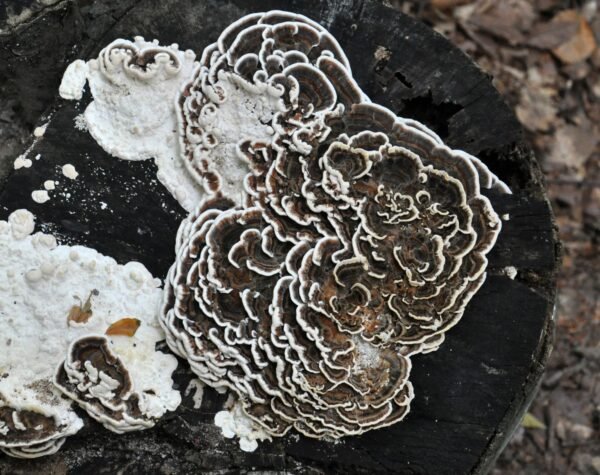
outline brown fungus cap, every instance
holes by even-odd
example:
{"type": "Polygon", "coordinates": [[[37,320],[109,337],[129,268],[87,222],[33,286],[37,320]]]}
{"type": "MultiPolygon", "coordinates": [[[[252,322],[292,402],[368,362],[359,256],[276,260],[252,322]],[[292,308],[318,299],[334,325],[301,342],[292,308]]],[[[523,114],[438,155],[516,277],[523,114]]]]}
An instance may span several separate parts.
{"type": "Polygon", "coordinates": [[[74,341],[71,345],[66,360],[59,367],[55,377],[54,384],[67,396],[78,403],[91,416],[113,432],[121,433],[149,428],[156,424],[153,419],[144,414],[140,407],[140,396],[134,389],[129,372],[121,360],[111,349],[106,336],[86,336],[74,341]]]}
{"type": "Polygon", "coordinates": [[[180,226],[176,246],[177,258],[166,280],[162,321],[170,348],[188,361],[201,380],[212,386],[233,389],[245,413],[271,435],[283,435],[293,427],[307,436],[337,438],[393,424],[405,416],[414,393],[409,379],[412,355],[437,350],[448,330],[459,321],[468,302],[486,279],[487,256],[501,229],[500,220],[481,189],[510,190],[475,157],[446,147],[436,134],[418,122],[398,117],[383,107],[370,103],[353,81],[346,59],[334,39],[311,21],[281,11],[247,16],[227,29],[217,43],[204,52],[201,69],[180,98],[182,142],[186,163],[198,165],[203,133],[194,121],[210,108],[211,114],[224,98],[216,85],[224,70],[240,83],[280,96],[284,107],[271,118],[272,134],[268,139],[243,138],[236,143],[237,154],[248,164],[242,203],[221,190],[216,167],[214,197],[206,199],[180,226]]]}
{"type": "Polygon", "coordinates": [[[8,406],[0,394],[0,450],[13,457],[20,458],[35,458],[52,454],[59,450],[68,436],[79,430],[81,424],[69,424],[70,420],[61,423],[54,417],[46,415],[33,408],[27,409],[18,409],[8,406]]]}

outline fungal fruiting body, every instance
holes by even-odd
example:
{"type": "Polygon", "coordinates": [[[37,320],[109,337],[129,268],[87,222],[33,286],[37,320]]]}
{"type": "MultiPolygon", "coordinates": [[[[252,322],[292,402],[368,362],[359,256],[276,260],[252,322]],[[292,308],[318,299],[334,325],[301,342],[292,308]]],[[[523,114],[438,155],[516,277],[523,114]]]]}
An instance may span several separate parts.
{"type": "Polygon", "coordinates": [[[86,108],[84,116],[85,125],[80,118],[77,127],[88,131],[105,151],[121,159],[136,160],[154,159],[158,169],[157,175],[162,184],[172,193],[184,208],[191,210],[201,197],[201,187],[183,171],[183,165],[178,158],[175,107],[175,101],[183,82],[188,80],[197,64],[192,50],[180,51],[178,45],[160,46],[157,41],[149,42],[138,36],[132,41],[117,39],[103,49],[97,58],[84,63],[80,59],[71,64],[63,76],[60,91],[62,97],[70,100],[81,99],[86,78],[94,100],[86,108]]]}
{"type": "MultiPolygon", "coordinates": [[[[162,321],[171,350],[187,359],[200,380],[211,386],[230,388],[238,397],[238,408],[270,436],[281,436],[293,428],[310,437],[338,438],[393,424],[405,417],[414,394],[410,380],[411,356],[436,350],[442,344],[446,332],[461,319],[466,305],[485,280],[486,257],[501,230],[501,222],[482,190],[489,187],[505,193],[510,190],[475,157],[446,147],[437,135],[419,122],[401,118],[368,100],[355,83],[342,50],[332,36],[307,18],[281,11],[246,16],[225,30],[217,42],[205,50],[199,68],[182,93],[179,106],[181,156],[191,174],[203,182],[208,196],[182,224],[177,235],[176,260],[166,280],[162,321]],[[242,117],[248,111],[263,110],[267,96],[274,106],[267,115],[242,117]],[[238,102],[235,120],[228,99],[238,102]]],[[[227,426],[226,416],[220,416],[219,425],[227,426]]]]}
{"type": "Polygon", "coordinates": [[[348,61],[337,41],[321,26],[305,17],[285,12],[275,11],[248,15],[226,28],[215,43],[204,50],[199,67],[181,94],[178,107],[180,149],[185,164],[191,174],[199,179],[209,194],[221,192],[240,203],[243,197],[242,183],[249,167],[239,152],[239,144],[248,140],[271,143],[277,133],[287,132],[293,148],[306,149],[303,134],[293,132],[317,127],[324,114],[349,96],[356,100],[363,98],[361,91],[351,78],[348,61]]]}
{"type": "MultiPolygon", "coordinates": [[[[227,437],[239,436],[244,450],[254,450],[257,440],[283,435],[294,429],[310,437],[333,439],[395,424],[408,413],[414,394],[409,378],[413,356],[439,349],[448,330],[460,321],[466,306],[486,278],[487,257],[500,232],[501,222],[483,191],[511,192],[480,160],[466,153],[448,148],[436,134],[419,122],[399,117],[369,100],[352,77],[350,65],[340,45],[322,26],[303,16],[281,11],[251,14],[230,25],[195,63],[195,54],[135,38],[134,42],[118,39],[102,50],[98,59],[72,67],[64,79],[64,97],[75,98],[84,71],[94,100],[85,111],[86,128],[107,152],[127,160],[155,159],[160,180],[189,213],[178,230],[175,261],[166,280],[159,318],[171,350],[187,360],[200,381],[217,389],[230,389],[238,399],[230,410],[219,412],[216,421],[227,437]]],[[[100,421],[112,420],[113,430],[146,425],[143,413],[148,404],[135,392],[136,378],[123,376],[131,364],[106,336],[87,335],[71,340],[68,355],[57,375],[58,387],[100,421]]]]}
{"type": "Polygon", "coordinates": [[[156,318],[161,295],[160,284],[141,264],[133,262],[121,265],[89,248],[80,246],[59,246],[53,236],[34,232],[34,216],[24,209],[12,213],[7,221],[0,221],[0,428],[0,450],[17,457],[37,457],[55,452],[68,436],[78,431],[84,424],[72,408],[73,400],[109,429],[119,432],[150,427],[166,412],[176,409],[181,395],[173,387],[171,376],[177,364],[174,356],[155,351],[155,344],[165,338],[156,318]],[[124,317],[134,315],[141,323],[134,336],[105,335],[107,328],[124,317]]]}

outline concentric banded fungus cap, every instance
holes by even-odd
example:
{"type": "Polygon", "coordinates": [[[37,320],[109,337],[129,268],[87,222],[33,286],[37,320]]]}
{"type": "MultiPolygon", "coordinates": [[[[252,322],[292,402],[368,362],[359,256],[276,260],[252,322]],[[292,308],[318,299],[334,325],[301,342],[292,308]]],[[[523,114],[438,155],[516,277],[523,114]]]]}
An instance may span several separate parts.
{"type": "Polygon", "coordinates": [[[443,334],[461,318],[466,305],[485,279],[486,256],[495,242],[502,225],[488,199],[481,194],[482,186],[507,191],[506,187],[475,157],[447,148],[435,134],[414,122],[395,117],[390,111],[373,104],[356,104],[340,115],[331,114],[324,120],[328,135],[316,135],[312,153],[301,155],[275,143],[272,162],[267,170],[264,148],[248,145],[246,149],[255,173],[247,179],[250,204],[259,208],[279,239],[291,242],[327,238],[327,244],[317,248],[318,259],[304,259],[299,271],[302,298],[332,318],[342,330],[361,333],[366,339],[376,344],[391,342],[405,345],[404,353],[437,348],[443,339],[443,334]]]}
{"type": "Polygon", "coordinates": [[[399,118],[379,105],[349,104],[321,116],[318,126],[303,129],[304,150],[285,140],[286,130],[276,134],[270,143],[247,141],[240,146],[252,169],[245,179],[247,198],[242,209],[223,197],[207,201],[180,226],[177,244],[177,259],[167,278],[162,321],[172,350],[187,358],[196,374],[209,385],[230,387],[237,393],[244,411],[272,435],[282,435],[292,427],[311,437],[341,437],[396,423],[407,413],[413,393],[409,379],[411,355],[438,349],[446,331],[459,321],[469,300],[485,280],[486,257],[502,226],[488,199],[481,194],[481,187],[507,189],[477,158],[447,148],[435,134],[419,123],[399,118]]]}
{"type": "Polygon", "coordinates": [[[205,49],[200,66],[182,93],[178,104],[181,156],[190,173],[198,179],[209,193],[221,193],[240,204],[242,193],[241,183],[248,170],[246,164],[239,159],[238,144],[248,139],[270,143],[276,133],[293,148],[306,151],[309,146],[303,139],[304,130],[319,126],[318,117],[340,105],[368,100],[353,81],[347,59],[337,41],[318,24],[300,15],[277,11],[249,15],[234,23],[223,32],[216,43],[205,49]]]}
{"type": "Polygon", "coordinates": [[[7,401],[0,395],[0,449],[8,455],[18,458],[34,458],[55,453],[64,443],[67,437],[77,432],[83,425],[81,420],[74,414],[69,415],[63,420],[59,420],[55,417],[46,415],[33,408],[17,409],[8,405],[7,401]]]}
{"type": "MultiPolygon", "coordinates": [[[[136,391],[130,373],[123,362],[112,350],[107,338],[103,336],[87,336],[74,341],[70,347],[67,359],[58,369],[55,379],[55,384],[66,395],[77,402],[95,419],[114,432],[121,433],[144,429],[154,426],[156,422],[148,400],[144,394],[136,391]]],[[[146,361],[150,365],[153,361],[146,361]]]]}
{"type": "Polygon", "coordinates": [[[167,283],[164,322],[171,347],[188,358],[192,368],[204,382],[213,386],[225,386],[237,392],[247,414],[273,435],[283,435],[292,427],[311,437],[338,437],[360,433],[371,428],[388,425],[402,418],[412,397],[412,386],[407,382],[411,362],[398,352],[389,348],[378,349],[359,336],[344,332],[326,315],[302,301],[299,268],[303,257],[314,251],[314,245],[304,240],[296,245],[278,240],[259,208],[221,210],[223,203],[208,202],[182,225],[178,243],[178,262],[170,271],[167,283]]]}

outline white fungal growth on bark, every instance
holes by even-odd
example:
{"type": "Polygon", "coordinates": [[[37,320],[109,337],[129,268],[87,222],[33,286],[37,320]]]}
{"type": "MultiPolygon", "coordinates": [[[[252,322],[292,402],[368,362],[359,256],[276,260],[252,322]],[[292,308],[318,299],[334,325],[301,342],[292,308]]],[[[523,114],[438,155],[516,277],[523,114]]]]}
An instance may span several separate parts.
{"type": "Polygon", "coordinates": [[[245,414],[242,408],[239,404],[235,404],[230,410],[224,410],[217,412],[214,419],[215,425],[221,429],[222,433],[225,438],[238,438],[241,450],[248,452],[254,452],[258,447],[258,441],[271,440],[270,435],[266,432],[250,418],[245,414]]]}
{"type": "Polygon", "coordinates": [[[12,213],[6,221],[0,221],[0,366],[0,449],[15,457],[36,457],[55,452],[68,436],[78,431],[84,425],[72,408],[71,398],[112,431],[122,431],[150,427],[167,411],[175,410],[180,401],[180,394],[172,388],[171,375],[178,363],[173,356],[155,351],[155,343],[165,337],[157,321],[157,308],[161,296],[160,283],[139,263],[117,264],[114,260],[84,246],[59,246],[53,236],[41,233],[34,233],[34,217],[28,210],[19,210],[12,213]],[[94,353],[94,348],[87,347],[85,371],[92,380],[95,371],[104,384],[94,388],[86,382],[82,370],[72,359],[73,346],[89,335],[98,335],[105,345],[103,354],[119,361],[119,371],[114,370],[114,361],[106,366],[89,367],[90,361],[103,362],[94,353]],[[126,316],[135,316],[141,324],[133,336],[112,335],[103,336],[110,325],[126,316]],[[121,384],[127,379],[129,390],[111,394],[101,389],[114,387],[110,377],[121,384]],[[73,371],[66,375],[62,372],[64,359],[69,362],[68,369],[73,371]],[[71,399],[63,397],[62,392],[69,395],[71,399]]]}
{"type": "Polygon", "coordinates": [[[62,172],[64,176],[72,180],[75,180],[78,176],[79,175],[75,168],[72,164],[65,164],[62,168],[62,172]]]}
{"type": "Polygon", "coordinates": [[[50,200],[50,197],[47,190],[43,189],[45,190],[34,190],[31,194],[33,201],[38,202],[36,203],[42,204],[50,200]]]}
{"type": "Polygon", "coordinates": [[[87,62],[85,68],[78,66],[66,71],[63,83],[68,84],[74,81],[69,76],[85,70],[85,74],[93,99],[86,109],[84,116],[86,120],[78,119],[76,125],[79,130],[87,130],[107,153],[119,158],[129,160],[154,159],[158,169],[157,177],[185,209],[191,210],[202,196],[201,188],[184,170],[184,166],[178,158],[175,104],[181,86],[191,75],[196,66],[195,55],[191,50],[181,51],[177,45],[160,46],[157,41],[149,42],[137,36],[133,41],[117,39],[102,50],[98,58],[87,62]]]}
{"type": "Polygon", "coordinates": [[[59,89],[59,94],[63,99],[72,100],[80,100],[83,95],[83,91],[86,81],[87,69],[88,67],[86,62],[80,59],[69,64],[63,76],[59,89]]]}

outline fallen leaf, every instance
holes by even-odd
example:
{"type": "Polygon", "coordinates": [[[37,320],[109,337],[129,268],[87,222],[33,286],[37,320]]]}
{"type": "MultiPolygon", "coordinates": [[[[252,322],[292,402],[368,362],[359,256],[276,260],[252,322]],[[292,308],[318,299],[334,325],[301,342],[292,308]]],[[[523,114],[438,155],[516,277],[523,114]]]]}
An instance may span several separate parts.
{"type": "Polygon", "coordinates": [[[448,10],[457,6],[468,4],[473,2],[473,0],[431,0],[431,5],[435,8],[442,10],[448,10]]]}
{"type": "Polygon", "coordinates": [[[72,306],[70,310],[67,318],[68,322],[82,323],[86,323],[90,319],[93,314],[91,307],[91,298],[98,295],[98,291],[94,289],[90,293],[88,297],[83,305],[76,305],[72,306]]]}
{"type": "Polygon", "coordinates": [[[470,17],[469,22],[481,31],[499,38],[503,39],[512,45],[521,44],[525,42],[525,33],[528,32],[536,18],[535,12],[530,2],[526,0],[513,0],[491,3],[481,3],[476,5],[480,5],[470,17]]]}
{"type": "Polygon", "coordinates": [[[552,18],[549,22],[536,24],[532,29],[527,44],[537,48],[550,50],[556,48],[570,40],[577,34],[579,27],[579,18],[569,13],[566,16],[564,10],[552,18]]]}
{"type": "Polygon", "coordinates": [[[525,428],[526,429],[545,429],[546,427],[544,423],[543,423],[529,412],[527,412],[524,416],[521,422],[521,426],[525,428]]]}
{"type": "Polygon", "coordinates": [[[592,55],[596,47],[596,42],[594,33],[586,19],[574,10],[567,10],[558,14],[563,20],[570,21],[577,25],[577,32],[571,38],[552,50],[553,54],[564,63],[569,64],[577,63],[585,60],[592,55]]]}
{"type": "Polygon", "coordinates": [[[139,327],[141,323],[139,319],[131,317],[125,317],[113,323],[109,327],[106,331],[106,335],[115,335],[130,336],[128,337],[134,336],[139,327]]]}
{"type": "Polygon", "coordinates": [[[554,141],[549,153],[546,157],[545,163],[558,168],[565,167],[572,169],[578,176],[583,177],[585,174],[585,165],[587,160],[594,151],[598,141],[598,136],[593,125],[589,120],[586,119],[581,121],[578,125],[566,124],[561,124],[553,135],[554,141]]]}
{"type": "Polygon", "coordinates": [[[543,94],[542,89],[525,87],[521,90],[520,101],[516,108],[516,115],[525,128],[531,131],[549,131],[556,118],[557,110],[552,97],[548,94],[543,94]]]}

